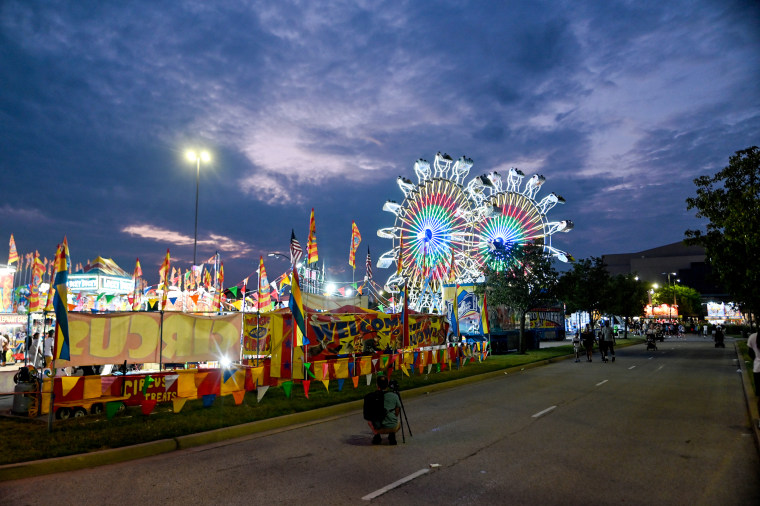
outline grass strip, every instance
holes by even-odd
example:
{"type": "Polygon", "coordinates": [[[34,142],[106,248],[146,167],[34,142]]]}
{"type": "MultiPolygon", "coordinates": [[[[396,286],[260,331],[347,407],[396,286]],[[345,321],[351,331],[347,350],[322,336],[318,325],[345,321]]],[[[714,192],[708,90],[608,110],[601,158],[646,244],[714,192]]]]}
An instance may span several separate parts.
{"type": "MultiPolygon", "coordinates": [[[[338,380],[331,380],[327,391],[321,381],[312,380],[308,400],[300,384],[295,384],[289,399],[281,387],[270,387],[259,404],[255,392],[247,392],[241,405],[235,405],[232,396],[218,397],[211,407],[204,408],[200,399],[187,402],[180,413],[173,413],[171,403],[158,404],[151,415],[144,416],[138,407],[132,407],[108,421],[104,414],[55,421],[53,432],[48,434],[46,417],[31,420],[20,418],[0,418],[0,433],[5,434],[0,440],[0,465],[72,455],[127,446],[199,433],[362,399],[366,393],[376,388],[374,382],[368,386],[365,377],[360,377],[358,388],[354,388],[350,379],[345,380],[341,391],[338,390],[338,380]]],[[[491,355],[483,362],[467,362],[458,369],[449,370],[427,373],[427,365],[421,374],[418,369],[408,377],[398,370],[393,376],[403,391],[571,355],[572,345],[562,345],[531,351],[525,354],[491,355]]],[[[643,342],[639,337],[617,342],[623,346],[643,342]]]]}

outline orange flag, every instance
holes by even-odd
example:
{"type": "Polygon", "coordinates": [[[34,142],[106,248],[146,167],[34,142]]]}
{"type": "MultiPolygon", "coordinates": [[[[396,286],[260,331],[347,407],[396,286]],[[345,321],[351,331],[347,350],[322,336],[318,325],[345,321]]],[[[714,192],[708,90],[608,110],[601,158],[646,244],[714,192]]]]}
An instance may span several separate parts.
{"type": "Polygon", "coordinates": [[[311,211],[309,234],[307,244],[307,252],[308,256],[307,263],[310,264],[318,261],[317,243],[315,226],[314,207],[311,211]]]}

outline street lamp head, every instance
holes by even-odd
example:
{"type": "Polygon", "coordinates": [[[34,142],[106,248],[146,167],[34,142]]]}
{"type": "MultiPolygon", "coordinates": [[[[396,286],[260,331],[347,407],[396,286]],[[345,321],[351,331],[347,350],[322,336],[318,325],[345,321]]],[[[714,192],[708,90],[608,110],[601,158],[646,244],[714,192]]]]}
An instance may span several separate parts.
{"type": "Polygon", "coordinates": [[[196,153],[194,150],[188,150],[186,153],[186,158],[191,162],[203,161],[204,162],[209,162],[211,158],[209,152],[205,151],[201,151],[200,153],[196,153]]]}
{"type": "Polygon", "coordinates": [[[652,285],[655,290],[658,289],[658,285],[659,284],[655,283],[652,285]]]}

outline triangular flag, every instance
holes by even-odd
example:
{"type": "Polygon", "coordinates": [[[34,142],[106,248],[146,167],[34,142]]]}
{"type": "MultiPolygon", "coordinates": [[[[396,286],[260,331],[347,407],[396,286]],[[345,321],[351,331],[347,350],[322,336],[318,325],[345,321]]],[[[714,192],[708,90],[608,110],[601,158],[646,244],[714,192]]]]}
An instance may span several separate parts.
{"type": "Polygon", "coordinates": [[[174,413],[178,413],[181,411],[185,404],[187,400],[187,398],[178,398],[176,397],[172,399],[173,405],[173,411],[174,413]]]}
{"type": "Polygon", "coordinates": [[[282,387],[287,398],[291,398],[293,383],[292,381],[287,381],[282,384],[282,387]]]}
{"type": "Polygon", "coordinates": [[[406,376],[409,376],[409,372],[405,364],[401,364],[401,368],[403,372],[406,376]]]}
{"type": "Polygon", "coordinates": [[[354,388],[358,388],[359,375],[355,376],[351,376],[354,388]]]}
{"type": "Polygon", "coordinates": [[[150,375],[147,375],[143,383],[142,392],[142,393],[144,397],[146,393],[151,384],[155,381],[154,380],[150,375]]]}
{"type": "Polygon", "coordinates": [[[235,405],[241,405],[244,399],[245,394],[245,390],[238,390],[231,392],[231,393],[235,402],[235,405]]]}
{"type": "Polygon", "coordinates": [[[427,367],[427,372],[429,375],[432,369],[433,365],[433,364],[428,364],[427,367]]]}
{"type": "Polygon", "coordinates": [[[310,380],[304,380],[303,379],[302,384],[304,391],[305,396],[308,400],[309,388],[310,384],[310,380]]]}
{"type": "Polygon", "coordinates": [[[343,385],[345,380],[341,378],[337,380],[338,384],[338,391],[342,391],[343,385]]]}
{"type": "Polygon", "coordinates": [[[327,362],[322,363],[322,380],[328,379],[329,381],[329,366],[327,362]]]}
{"type": "Polygon", "coordinates": [[[141,410],[143,415],[150,415],[154,409],[158,401],[154,400],[144,400],[141,404],[141,410]]]}
{"type": "Polygon", "coordinates": [[[107,402],[105,408],[107,419],[112,419],[119,411],[123,404],[121,401],[115,401],[111,402],[107,402]]]}
{"type": "Polygon", "coordinates": [[[329,391],[329,379],[323,379],[322,382],[325,387],[326,391],[330,392],[329,391]]]}
{"type": "Polygon", "coordinates": [[[170,374],[172,375],[168,375],[164,376],[165,391],[169,391],[173,385],[178,379],[179,375],[175,374],[170,374]]]}
{"type": "Polygon", "coordinates": [[[262,399],[266,393],[269,388],[269,386],[261,386],[257,387],[257,402],[261,402],[262,399]]]}
{"type": "Polygon", "coordinates": [[[366,375],[366,382],[367,386],[371,385],[372,381],[372,375],[371,373],[366,375]]]}

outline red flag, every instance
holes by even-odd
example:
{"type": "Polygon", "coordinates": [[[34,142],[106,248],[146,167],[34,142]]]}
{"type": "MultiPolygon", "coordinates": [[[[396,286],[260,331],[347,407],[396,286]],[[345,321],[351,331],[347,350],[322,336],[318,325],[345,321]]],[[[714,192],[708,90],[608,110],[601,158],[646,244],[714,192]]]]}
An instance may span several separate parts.
{"type": "Polygon", "coordinates": [[[45,271],[45,266],[40,259],[38,251],[35,251],[34,258],[34,262],[32,272],[33,283],[38,284],[41,280],[42,275],[45,271]]]}
{"type": "Polygon", "coordinates": [[[317,243],[315,226],[314,207],[311,211],[310,222],[310,226],[308,239],[307,244],[307,250],[308,256],[307,263],[310,264],[318,261],[317,243]]]}

